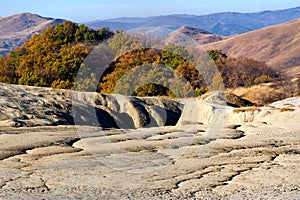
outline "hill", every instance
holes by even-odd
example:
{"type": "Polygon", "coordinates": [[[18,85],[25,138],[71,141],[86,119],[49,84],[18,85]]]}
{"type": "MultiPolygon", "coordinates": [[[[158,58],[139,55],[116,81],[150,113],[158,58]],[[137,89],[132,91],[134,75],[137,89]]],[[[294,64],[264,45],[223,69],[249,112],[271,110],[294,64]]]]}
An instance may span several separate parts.
{"type": "MultiPolygon", "coordinates": [[[[297,7],[283,10],[271,11],[265,11],[253,13],[247,13],[225,12],[198,16],[194,15],[178,14],[163,16],[156,16],[143,18],[135,17],[125,17],[113,19],[101,20],[86,22],[85,24],[93,28],[109,27],[112,31],[119,30],[127,30],[146,27],[161,27],[176,30],[183,26],[187,26],[200,28],[214,34],[225,36],[232,36],[269,26],[279,24],[293,20],[300,17],[300,7],[297,7]]],[[[25,40],[30,38],[33,33],[38,33],[43,29],[51,24],[59,24],[64,22],[66,20],[42,17],[38,15],[29,13],[23,13],[5,17],[0,17],[0,55],[5,55],[11,50],[21,46],[25,40]]]]}
{"type": "Polygon", "coordinates": [[[196,41],[200,44],[206,44],[220,41],[226,39],[226,37],[210,33],[210,32],[197,28],[194,27],[184,26],[171,33],[169,37],[175,36],[177,37],[181,35],[179,34],[183,34],[196,41]]]}
{"type": "Polygon", "coordinates": [[[203,46],[207,49],[220,49],[225,53],[230,56],[237,57],[245,57],[252,58],[258,60],[263,61],[270,65],[275,69],[282,71],[299,71],[300,67],[300,59],[299,55],[300,49],[300,17],[299,19],[283,24],[265,28],[240,35],[229,39],[214,43],[203,46]]]}
{"type": "Polygon", "coordinates": [[[29,39],[32,35],[38,33],[44,29],[48,26],[52,24],[59,24],[64,22],[64,20],[60,19],[47,18],[37,15],[29,13],[24,13],[20,14],[13,15],[8,17],[0,18],[0,55],[6,54],[8,51],[21,46],[25,40],[29,39]]]}
{"type": "MultiPolygon", "coordinates": [[[[177,96],[186,97],[196,95],[200,95],[208,91],[209,88],[202,73],[198,72],[193,63],[188,60],[191,54],[185,47],[170,43],[161,49],[151,48],[146,48],[142,42],[138,40],[134,41],[124,32],[119,32],[107,42],[113,51],[126,50],[124,54],[118,57],[105,68],[97,65],[93,70],[89,76],[88,82],[82,85],[96,84],[95,90],[102,93],[113,93],[130,94],[136,96],[168,96],[172,97],[177,96]],[[140,84],[138,81],[143,81],[144,85],[140,85],[132,91],[128,84],[122,83],[117,93],[115,89],[121,77],[125,74],[131,86],[133,83],[140,84]],[[176,76],[176,73],[180,73],[190,85],[182,84],[181,78],[173,81],[172,85],[168,86],[165,81],[167,76],[176,76]],[[127,71],[133,69],[140,65],[154,66],[151,68],[144,68],[147,75],[142,75],[145,71],[139,70],[138,74],[133,73],[129,76],[127,71]],[[103,70],[103,76],[98,80],[95,79],[96,75],[93,71],[103,70]],[[129,44],[129,46],[134,45],[140,49],[126,52],[129,44]],[[166,65],[173,69],[161,71],[160,65],[166,65]],[[152,79],[154,74],[156,82],[153,83],[152,79]]],[[[0,82],[46,87],[69,89],[74,89],[75,80],[81,65],[87,56],[91,51],[91,45],[97,45],[102,41],[114,35],[108,28],[103,28],[99,30],[91,30],[83,24],[79,25],[68,21],[53,27],[48,27],[37,35],[33,35],[23,46],[12,51],[6,56],[0,59],[0,82]]],[[[257,62],[252,59],[235,59],[228,57],[220,52],[215,50],[207,52],[215,62],[226,87],[232,88],[268,82],[278,76],[261,62],[257,62]]],[[[197,39],[203,43],[215,39],[223,39],[220,36],[214,35],[202,30],[189,27],[184,27],[171,34],[175,40],[184,38],[183,34],[187,34],[197,39]],[[182,34],[177,34],[180,30],[182,34]]],[[[124,77],[121,81],[125,81],[124,77]]]]}
{"type": "Polygon", "coordinates": [[[86,25],[99,28],[102,27],[109,27],[113,30],[127,30],[144,27],[163,27],[175,30],[183,26],[188,26],[197,27],[208,31],[215,34],[226,36],[230,36],[239,34],[247,32],[269,26],[279,24],[293,20],[300,17],[300,7],[297,7],[288,9],[273,11],[265,11],[253,13],[247,13],[227,12],[196,16],[197,15],[176,14],[172,15],[160,16],[156,16],[143,18],[129,17],[125,18],[121,18],[102,20],[93,21],[85,23],[86,25]]]}

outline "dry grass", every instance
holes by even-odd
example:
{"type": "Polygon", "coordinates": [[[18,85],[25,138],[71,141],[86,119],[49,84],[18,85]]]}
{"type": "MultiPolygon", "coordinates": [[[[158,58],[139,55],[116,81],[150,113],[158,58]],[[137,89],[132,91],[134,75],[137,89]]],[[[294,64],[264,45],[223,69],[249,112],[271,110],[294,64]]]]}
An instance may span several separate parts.
{"type": "Polygon", "coordinates": [[[226,39],[227,39],[227,37],[221,36],[207,32],[203,30],[197,28],[185,26],[181,27],[181,28],[170,34],[169,38],[172,39],[174,39],[180,41],[180,40],[184,41],[186,37],[187,36],[192,39],[196,41],[200,44],[206,44],[220,41],[226,39]]]}
{"type": "Polygon", "coordinates": [[[263,106],[267,105],[276,101],[282,100],[293,96],[295,95],[293,90],[292,89],[293,85],[267,84],[260,84],[262,85],[258,85],[246,88],[246,87],[237,88],[233,89],[228,89],[228,92],[232,93],[255,104],[259,106],[263,106]]]}
{"type": "Polygon", "coordinates": [[[280,112],[291,112],[295,110],[294,108],[282,108],[281,107],[280,112]]]}
{"type": "Polygon", "coordinates": [[[241,108],[238,108],[233,110],[234,113],[249,112],[261,111],[261,109],[257,107],[245,107],[241,108]]]}
{"type": "Polygon", "coordinates": [[[289,103],[285,103],[284,106],[291,107],[295,107],[295,105],[289,103]]]}
{"type": "Polygon", "coordinates": [[[262,61],[267,61],[267,64],[275,68],[280,70],[284,70],[295,67],[300,65],[299,55],[300,49],[300,19],[290,22],[270,27],[265,28],[239,35],[229,39],[214,43],[206,45],[203,47],[208,50],[211,49],[220,49],[224,51],[228,56],[237,57],[246,57],[251,58],[262,61]],[[273,48],[276,47],[276,50],[273,48]]]}

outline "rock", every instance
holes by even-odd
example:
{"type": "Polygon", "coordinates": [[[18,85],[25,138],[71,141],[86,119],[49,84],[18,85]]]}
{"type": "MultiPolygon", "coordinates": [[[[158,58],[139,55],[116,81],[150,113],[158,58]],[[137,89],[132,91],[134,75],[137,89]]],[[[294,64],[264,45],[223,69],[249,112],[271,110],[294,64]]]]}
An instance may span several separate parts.
{"type": "Polygon", "coordinates": [[[186,100],[185,103],[181,117],[178,122],[176,126],[183,126],[189,124],[199,124],[214,125],[218,125],[216,124],[222,125],[225,118],[227,112],[232,109],[231,107],[227,106],[227,101],[226,103],[224,93],[220,92],[215,92],[207,94],[200,99],[196,98],[186,100]]]}
{"type": "Polygon", "coordinates": [[[161,98],[150,97],[146,98],[129,97],[115,94],[102,94],[90,92],[82,92],[25,86],[4,84],[0,82],[0,126],[9,126],[14,127],[27,126],[66,125],[81,125],[98,126],[106,128],[120,128],[124,129],[144,127],[150,127],[170,125],[175,125],[180,117],[183,105],[175,101],[161,98]]]}
{"type": "Polygon", "coordinates": [[[227,93],[226,96],[226,100],[228,105],[235,107],[240,107],[255,106],[255,104],[234,94],[230,93],[227,93]]]}
{"type": "Polygon", "coordinates": [[[100,126],[109,128],[120,128],[125,129],[145,127],[153,127],[169,125],[175,125],[180,117],[181,113],[182,105],[178,102],[161,98],[150,97],[144,98],[129,97],[127,96],[115,94],[111,95],[105,94],[75,92],[74,92],[73,93],[73,110],[75,117],[75,121],[77,125],[95,125],[100,124],[100,126]]]}

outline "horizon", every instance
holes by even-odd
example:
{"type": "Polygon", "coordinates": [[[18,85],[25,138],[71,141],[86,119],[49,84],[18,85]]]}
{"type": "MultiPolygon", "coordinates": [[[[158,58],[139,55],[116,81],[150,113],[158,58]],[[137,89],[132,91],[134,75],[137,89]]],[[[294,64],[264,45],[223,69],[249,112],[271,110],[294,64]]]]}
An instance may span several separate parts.
{"type": "Polygon", "coordinates": [[[5,17],[22,13],[30,13],[39,15],[43,17],[59,18],[81,23],[92,21],[113,19],[120,18],[129,18],[133,17],[140,18],[144,18],[156,16],[175,15],[197,15],[197,16],[225,12],[252,13],[266,11],[270,11],[290,9],[300,6],[299,1],[293,0],[289,0],[285,1],[277,0],[271,2],[261,2],[258,0],[254,0],[250,2],[241,2],[238,0],[229,0],[225,4],[223,0],[216,0],[213,2],[209,0],[203,0],[201,4],[195,0],[191,0],[187,3],[179,0],[172,1],[168,0],[161,2],[156,0],[142,4],[136,0],[131,0],[124,2],[120,0],[115,0],[111,2],[108,2],[92,0],[83,2],[75,0],[70,4],[66,1],[62,1],[54,0],[50,2],[41,2],[37,0],[32,0],[33,3],[29,4],[25,2],[18,2],[17,8],[15,5],[15,1],[11,0],[3,0],[2,5],[2,9],[0,12],[0,17],[5,17]],[[60,5],[58,9],[57,5],[60,5]]]}

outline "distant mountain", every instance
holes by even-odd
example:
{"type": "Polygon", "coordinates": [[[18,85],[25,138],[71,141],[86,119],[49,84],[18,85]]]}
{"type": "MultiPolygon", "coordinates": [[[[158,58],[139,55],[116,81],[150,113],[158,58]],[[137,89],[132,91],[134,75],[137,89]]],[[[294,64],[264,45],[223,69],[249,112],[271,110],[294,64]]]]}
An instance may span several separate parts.
{"type": "Polygon", "coordinates": [[[255,58],[253,59],[264,61],[276,69],[296,73],[300,73],[300,17],[299,19],[286,23],[278,25],[265,28],[240,35],[218,42],[210,44],[204,45],[204,49],[220,49],[225,53],[230,56],[237,57],[244,57],[255,58]]]}
{"type": "Polygon", "coordinates": [[[178,15],[159,16],[144,18],[122,18],[102,20],[95,21],[84,23],[89,26],[98,28],[103,27],[109,27],[113,30],[128,30],[137,28],[148,27],[163,27],[175,30],[183,26],[190,26],[200,28],[208,31],[215,34],[226,36],[232,36],[273,25],[279,24],[293,20],[300,17],[300,7],[295,7],[297,8],[292,8],[283,10],[271,11],[265,11],[253,13],[245,13],[227,12],[205,15],[200,16],[190,15],[178,15]]]}
{"type": "Polygon", "coordinates": [[[228,38],[226,37],[217,35],[198,28],[193,27],[183,26],[170,34],[169,37],[171,37],[176,36],[178,40],[180,36],[180,34],[183,34],[196,41],[200,44],[207,44],[220,41],[228,38]]]}
{"type": "Polygon", "coordinates": [[[8,51],[20,46],[24,43],[25,40],[30,38],[34,34],[38,33],[49,25],[62,23],[65,21],[61,19],[46,18],[34,14],[28,13],[23,13],[21,14],[13,15],[8,17],[0,18],[0,55],[5,55],[8,51]]]}
{"type": "MultiPolygon", "coordinates": [[[[88,26],[96,28],[108,27],[112,30],[126,30],[143,28],[148,27],[157,27],[170,29],[174,31],[182,27],[182,26],[199,28],[215,35],[228,36],[232,36],[259,29],[266,27],[283,23],[293,20],[300,17],[300,7],[299,7],[275,11],[265,11],[253,13],[246,13],[226,12],[199,16],[182,14],[178,14],[163,16],[158,16],[142,18],[134,17],[127,17],[89,22],[85,23],[88,26]]],[[[46,18],[30,13],[24,13],[6,17],[0,17],[0,55],[5,55],[8,51],[13,49],[22,45],[26,39],[30,38],[32,34],[38,33],[43,29],[51,24],[63,23],[65,21],[61,19],[46,18]]],[[[200,41],[206,43],[204,39],[202,34],[200,41]]],[[[208,42],[212,37],[208,37],[208,42]]]]}

